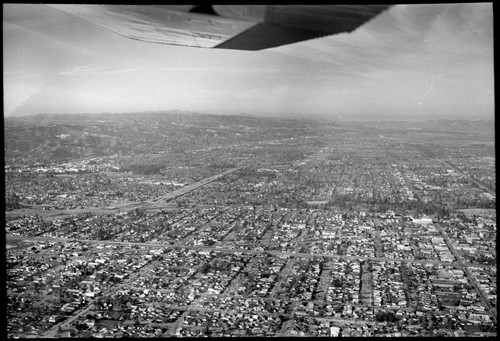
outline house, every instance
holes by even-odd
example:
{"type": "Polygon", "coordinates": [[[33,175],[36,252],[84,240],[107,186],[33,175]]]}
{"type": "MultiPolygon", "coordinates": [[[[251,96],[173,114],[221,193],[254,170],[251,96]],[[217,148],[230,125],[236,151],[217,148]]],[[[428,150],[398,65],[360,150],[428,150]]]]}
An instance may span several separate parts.
{"type": "Polygon", "coordinates": [[[340,332],[340,328],[336,326],[331,326],[330,329],[330,336],[334,337],[338,337],[338,336],[340,332]]]}
{"type": "Polygon", "coordinates": [[[57,314],[58,315],[51,315],[48,320],[48,321],[52,323],[56,323],[60,322],[63,318],[62,316],[57,314]]]}
{"type": "Polygon", "coordinates": [[[71,304],[71,303],[67,303],[63,305],[60,309],[61,311],[70,313],[74,311],[75,309],[74,305],[71,304]]]}

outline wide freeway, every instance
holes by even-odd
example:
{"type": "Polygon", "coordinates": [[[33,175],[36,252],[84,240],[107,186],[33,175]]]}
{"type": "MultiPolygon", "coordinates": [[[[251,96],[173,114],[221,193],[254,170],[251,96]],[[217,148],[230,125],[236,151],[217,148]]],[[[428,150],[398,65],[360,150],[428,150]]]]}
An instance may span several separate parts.
{"type": "Polygon", "coordinates": [[[47,210],[36,207],[18,209],[6,212],[6,216],[34,215],[37,214],[46,218],[54,218],[85,213],[90,213],[98,215],[108,214],[132,210],[138,208],[147,210],[170,209],[176,208],[170,202],[175,199],[217,180],[225,176],[233,173],[241,169],[243,167],[236,167],[214,175],[183,187],[160,197],[141,202],[129,202],[109,207],[94,207],[58,210],[47,210]]]}

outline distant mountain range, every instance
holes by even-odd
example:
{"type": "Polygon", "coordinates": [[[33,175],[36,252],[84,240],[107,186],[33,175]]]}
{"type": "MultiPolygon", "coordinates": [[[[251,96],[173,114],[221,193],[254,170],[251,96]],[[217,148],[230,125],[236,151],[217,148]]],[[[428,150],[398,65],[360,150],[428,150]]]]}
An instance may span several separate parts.
{"type": "MultiPolygon", "coordinates": [[[[32,161],[60,160],[118,154],[138,154],[158,152],[173,152],[191,148],[202,148],[211,144],[227,146],[240,141],[253,141],[262,135],[269,139],[293,137],[311,133],[311,129],[317,129],[324,126],[325,122],[301,119],[228,115],[212,115],[189,111],[172,110],[167,112],[113,113],[91,114],[41,114],[29,116],[9,117],[4,119],[5,160],[32,161]]],[[[328,126],[337,127],[337,123],[329,122],[328,126]]]]}

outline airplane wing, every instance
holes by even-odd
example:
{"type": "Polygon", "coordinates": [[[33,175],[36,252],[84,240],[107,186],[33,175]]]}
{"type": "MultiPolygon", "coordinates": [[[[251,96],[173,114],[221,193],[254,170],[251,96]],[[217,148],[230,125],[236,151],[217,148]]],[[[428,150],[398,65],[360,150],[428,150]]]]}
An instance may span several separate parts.
{"type": "Polygon", "coordinates": [[[247,50],[260,50],[298,42],[329,35],[353,31],[388,8],[388,5],[202,5],[198,6],[190,5],[71,5],[52,4],[46,5],[107,30],[131,39],[154,43],[196,47],[247,50]]]}

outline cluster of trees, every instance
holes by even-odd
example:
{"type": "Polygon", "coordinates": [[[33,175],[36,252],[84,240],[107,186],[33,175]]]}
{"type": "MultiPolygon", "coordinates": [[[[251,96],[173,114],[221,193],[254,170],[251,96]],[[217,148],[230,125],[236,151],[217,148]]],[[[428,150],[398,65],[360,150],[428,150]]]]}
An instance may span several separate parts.
{"type": "Polygon", "coordinates": [[[496,265],[496,258],[495,258],[492,256],[488,255],[488,256],[482,252],[478,253],[480,254],[474,255],[470,255],[469,258],[472,262],[481,264],[490,265],[496,265]]]}
{"type": "Polygon", "coordinates": [[[20,199],[18,195],[14,192],[12,191],[10,191],[6,193],[5,201],[6,207],[7,210],[14,209],[18,209],[21,207],[20,204],[20,199]]]}
{"type": "Polygon", "coordinates": [[[161,170],[165,168],[165,165],[160,163],[125,163],[127,164],[122,164],[120,167],[120,171],[130,171],[134,174],[146,175],[159,174],[161,170]]]}
{"type": "Polygon", "coordinates": [[[205,274],[210,271],[224,271],[230,268],[231,264],[232,265],[230,261],[223,259],[216,259],[216,260],[213,264],[207,263],[203,265],[202,265],[199,271],[200,273],[205,274]]]}
{"type": "Polygon", "coordinates": [[[398,320],[394,312],[390,311],[382,311],[382,310],[377,313],[376,317],[375,317],[377,322],[391,322],[393,323],[397,321],[398,320]]]}
{"type": "Polygon", "coordinates": [[[72,157],[73,155],[69,149],[62,147],[58,147],[54,149],[51,154],[51,159],[65,160],[66,161],[72,157]]]}
{"type": "Polygon", "coordinates": [[[442,203],[439,199],[427,202],[415,201],[399,201],[395,200],[394,202],[389,201],[387,197],[370,199],[366,200],[351,194],[341,194],[333,197],[325,204],[326,208],[337,207],[344,210],[351,210],[361,204],[366,204],[371,212],[384,212],[390,210],[397,212],[413,211],[417,216],[422,214],[431,215],[439,215],[443,217],[449,217],[450,212],[455,208],[496,208],[496,202],[489,200],[477,198],[473,200],[469,200],[459,197],[453,206],[442,203]]]}
{"type": "Polygon", "coordinates": [[[112,229],[108,229],[101,227],[100,227],[90,233],[90,238],[93,239],[102,240],[106,240],[110,239],[113,234],[112,231],[112,229]]]}

